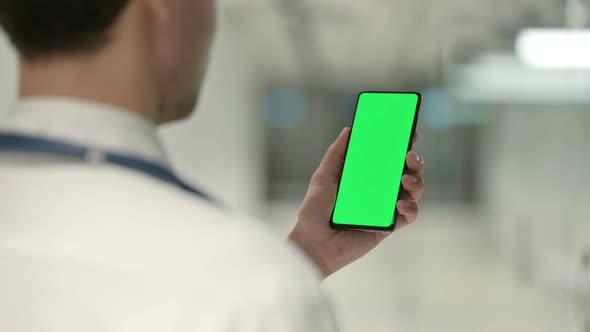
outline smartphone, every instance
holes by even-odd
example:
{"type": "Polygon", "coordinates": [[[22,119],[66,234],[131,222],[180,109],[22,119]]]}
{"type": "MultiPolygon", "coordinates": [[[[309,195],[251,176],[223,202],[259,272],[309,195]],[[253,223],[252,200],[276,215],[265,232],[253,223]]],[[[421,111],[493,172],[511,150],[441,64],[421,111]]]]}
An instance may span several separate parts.
{"type": "Polygon", "coordinates": [[[392,232],[396,226],[398,214],[396,205],[402,191],[401,180],[406,168],[406,156],[411,149],[417,124],[421,98],[420,93],[410,92],[362,92],[359,96],[344,163],[343,171],[331,220],[331,227],[340,230],[351,230],[381,232],[392,232]]]}

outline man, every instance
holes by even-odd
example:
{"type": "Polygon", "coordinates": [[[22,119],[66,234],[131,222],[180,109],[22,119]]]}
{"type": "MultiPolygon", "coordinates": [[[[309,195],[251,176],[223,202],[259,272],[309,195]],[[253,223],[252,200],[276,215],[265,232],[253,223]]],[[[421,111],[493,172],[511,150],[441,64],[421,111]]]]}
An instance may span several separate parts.
{"type": "MultiPolygon", "coordinates": [[[[261,223],[234,216],[197,189],[186,184],[171,173],[156,133],[154,125],[185,118],[194,108],[205,69],[215,23],[214,1],[210,0],[4,0],[0,2],[0,22],[21,56],[20,100],[0,126],[0,326],[5,331],[333,331],[336,325],[319,290],[319,281],[365,255],[387,236],[382,234],[333,231],[329,224],[350,129],[345,129],[327,153],[311,183],[296,224],[287,241],[274,238],[261,223]]],[[[421,173],[424,163],[417,154],[408,154],[409,173],[403,177],[404,197],[398,204],[401,227],[415,221],[423,188],[421,173]]]]}

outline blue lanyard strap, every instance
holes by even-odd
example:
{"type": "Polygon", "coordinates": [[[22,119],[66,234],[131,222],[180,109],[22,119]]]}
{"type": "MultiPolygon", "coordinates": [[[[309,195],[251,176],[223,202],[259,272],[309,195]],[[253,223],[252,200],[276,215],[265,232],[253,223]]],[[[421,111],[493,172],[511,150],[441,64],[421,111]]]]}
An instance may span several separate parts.
{"type": "Polygon", "coordinates": [[[0,152],[15,152],[50,155],[71,158],[79,160],[91,160],[95,157],[104,162],[144,173],[161,180],[175,185],[183,190],[196,195],[210,202],[216,201],[207,194],[189,185],[183,181],[167,168],[152,162],[121,154],[110,152],[97,151],[90,148],[56,140],[24,135],[0,133],[0,152]]]}

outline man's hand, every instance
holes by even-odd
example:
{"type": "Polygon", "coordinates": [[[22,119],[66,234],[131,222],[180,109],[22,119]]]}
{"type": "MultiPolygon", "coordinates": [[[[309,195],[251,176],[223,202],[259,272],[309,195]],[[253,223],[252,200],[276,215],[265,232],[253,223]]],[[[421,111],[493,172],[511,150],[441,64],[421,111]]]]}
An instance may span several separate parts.
{"type": "MultiPolygon", "coordinates": [[[[319,168],[312,177],[308,192],[299,213],[298,222],[288,237],[302,248],[317,265],[326,277],[366,255],[390,234],[349,231],[338,231],[330,228],[330,220],[342,172],[347,145],[351,129],[345,128],[336,141],[329,149],[319,168]]],[[[423,159],[413,151],[407,154],[408,173],[403,176],[402,185],[404,190],[397,205],[400,214],[397,221],[396,231],[414,222],[418,214],[418,202],[422,197],[424,189],[424,182],[421,176],[424,165],[423,159]]]]}

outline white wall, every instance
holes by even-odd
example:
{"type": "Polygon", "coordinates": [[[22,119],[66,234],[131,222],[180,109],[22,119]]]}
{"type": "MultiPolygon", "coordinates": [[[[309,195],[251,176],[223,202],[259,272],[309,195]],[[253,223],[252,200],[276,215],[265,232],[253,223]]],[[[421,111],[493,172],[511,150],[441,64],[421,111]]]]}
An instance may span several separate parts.
{"type": "Polygon", "coordinates": [[[500,237],[512,259],[522,264],[525,259],[534,282],[552,288],[563,289],[571,295],[583,290],[581,262],[582,253],[590,249],[590,225],[587,221],[587,209],[590,193],[588,186],[590,182],[588,144],[590,136],[587,129],[590,124],[590,113],[585,105],[564,105],[530,105],[507,106],[496,114],[485,138],[487,161],[484,165],[486,196],[489,200],[492,217],[497,224],[500,237]],[[520,227],[520,232],[514,232],[520,227]]]}
{"type": "MultiPolygon", "coordinates": [[[[258,98],[259,86],[256,73],[252,72],[250,64],[239,47],[240,43],[232,32],[223,25],[218,32],[218,37],[212,56],[212,61],[197,113],[188,120],[181,123],[170,125],[161,130],[161,135],[168,149],[170,159],[180,174],[233,207],[255,214],[261,213],[264,186],[264,158],[262,146],[263,139],[261,102],[258,98]]],[[[0,115],[6,108],[15,99],[17,87],[17,61],[13,51],[1,34],[0,39],[0,115]]]]}

